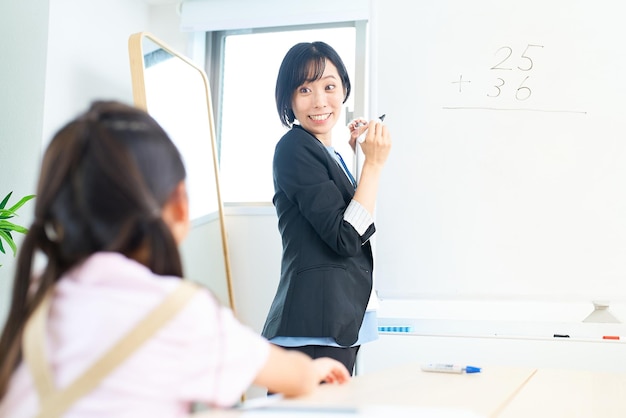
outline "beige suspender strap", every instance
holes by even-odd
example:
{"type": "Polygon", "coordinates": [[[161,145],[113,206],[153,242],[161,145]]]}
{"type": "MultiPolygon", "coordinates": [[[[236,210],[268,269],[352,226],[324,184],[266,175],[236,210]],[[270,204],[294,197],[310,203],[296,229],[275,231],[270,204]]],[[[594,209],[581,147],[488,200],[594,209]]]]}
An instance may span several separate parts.
{"type": "MultiPolygon", "coordinates": [[[[81,375],[72,382],[67,388],[57,391],[54,387],[44,352],[43,337],[34,339],[35,333],[45,329],[45,318],[47,314],[47,306],[38,307],[43,313],[43,325],[36,323],[32,326],[33,330],[25,334],[23,345],[25,358],[36,382],[35,385],[40,396],[41,406],[38,417],[59,417],[72,404],[98,386],[102,379],[126,359],[169,320],[188,302],[199,288],[191,282],[182,281],[180,286],[169,295],[128,333],[81,375]]],[[[30,329],[30,322],[36,319],[35,312],[25,327],[30,329]]]]}
{"type": "Polygon", "coordinates": [[[56,391],[46,356],[44,350],[46,316],[49,310],[49,306],[52,292],[48,292],[42,301],[36,308],[31,317],[26,323],[22,338],[22,351],[25,362],[33,377],[34,383],[40,399],[45,399],[56,391]]]}

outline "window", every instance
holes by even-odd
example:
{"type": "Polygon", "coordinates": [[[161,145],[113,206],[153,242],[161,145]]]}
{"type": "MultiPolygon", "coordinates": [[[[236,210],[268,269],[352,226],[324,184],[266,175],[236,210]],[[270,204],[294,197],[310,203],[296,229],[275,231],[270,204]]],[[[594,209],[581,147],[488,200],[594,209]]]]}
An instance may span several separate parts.
{"type": "Polygon", "coordinates": [[[355,105],[357,109],[364,109],[363,89],[358,89],[354,74],[363,74],[364,70],[356,71],[356,63],[364,60],[357,60],[356,51],[366,49],[357,47],[357,39],[365,39],[358,32],[359,25],[352,23],[340,25],[322,25],[283,29],[220,32],[212,34],[211,46],[213,61],[220,64],[212,69],[215,110],[217,115],[216,122],[222,201],[227,202],[270,202],[273,196],[272,163],[275,144],[288,129],[281,125],[276,109],[274,91],[277,74],[284,55],[297,42],[324,41],[336,49],[348,69],[353,88],[340,120],[345,120],[344,124],[338,123],[333,134],[333,145],[348,162],[353,154],[347,142],[349,135],[346,125],[352,117],[356,99],[362,101],[355,105]]]}

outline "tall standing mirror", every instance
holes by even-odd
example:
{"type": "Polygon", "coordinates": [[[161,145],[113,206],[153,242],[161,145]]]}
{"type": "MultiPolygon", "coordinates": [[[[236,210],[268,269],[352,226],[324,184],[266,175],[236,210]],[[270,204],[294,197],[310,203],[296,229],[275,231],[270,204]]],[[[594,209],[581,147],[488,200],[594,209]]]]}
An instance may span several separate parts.
{"type": "Polygon", "coordinates": [[[137,107],[144,109],[161,124],[181,152],[187,171],[186,183],[189,196],[192,227],[188,237],[180,247],[186,277],[209,287],[222,302],[234,309],[234,302],[222,201],[220,195],[215,133],[209,84],[205,72],[186,57],[180,54],[149,33],[141,32],[129,36],[129,54],[134,102],[137,107]]]}

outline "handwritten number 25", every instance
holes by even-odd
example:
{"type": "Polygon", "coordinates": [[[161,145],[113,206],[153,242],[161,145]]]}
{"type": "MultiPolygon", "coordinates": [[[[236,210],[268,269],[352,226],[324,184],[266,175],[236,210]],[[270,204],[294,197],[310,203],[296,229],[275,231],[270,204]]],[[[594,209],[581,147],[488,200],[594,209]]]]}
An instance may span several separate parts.
{"type": "MultiPolygon", "coordinates": [[[[543,48],[543,46],[534,44],[528,44],[521,56],[520,55],[521,64],[517,66],[517,69],[524,71],[529,71],[533,68],[534,64],[533,60],[530,56],[530,48],[543,48]]],[[[512,48],[507,46],[503,46],[496,51],[495,55],[499,55],[503,50],[504,54],[504,58],[491,68],[493,70],[512,70],[512,66],[504,64],[510,59],[513,54],[512,48]]]]}

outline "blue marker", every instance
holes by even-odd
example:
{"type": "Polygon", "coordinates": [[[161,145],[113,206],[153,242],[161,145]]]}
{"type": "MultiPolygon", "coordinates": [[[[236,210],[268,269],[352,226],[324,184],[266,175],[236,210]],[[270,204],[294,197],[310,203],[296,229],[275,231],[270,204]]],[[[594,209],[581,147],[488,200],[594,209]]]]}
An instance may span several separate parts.
{"type": "Polygon", "coordinates": [[[455,374],[468,373],[481,373],[481,367],[467,366],[463,366],[455,364],[437,363],[432,363],[430,364],[422,365],[421,368],[423,371],[430,372],[457,373],[455,374]]]}

